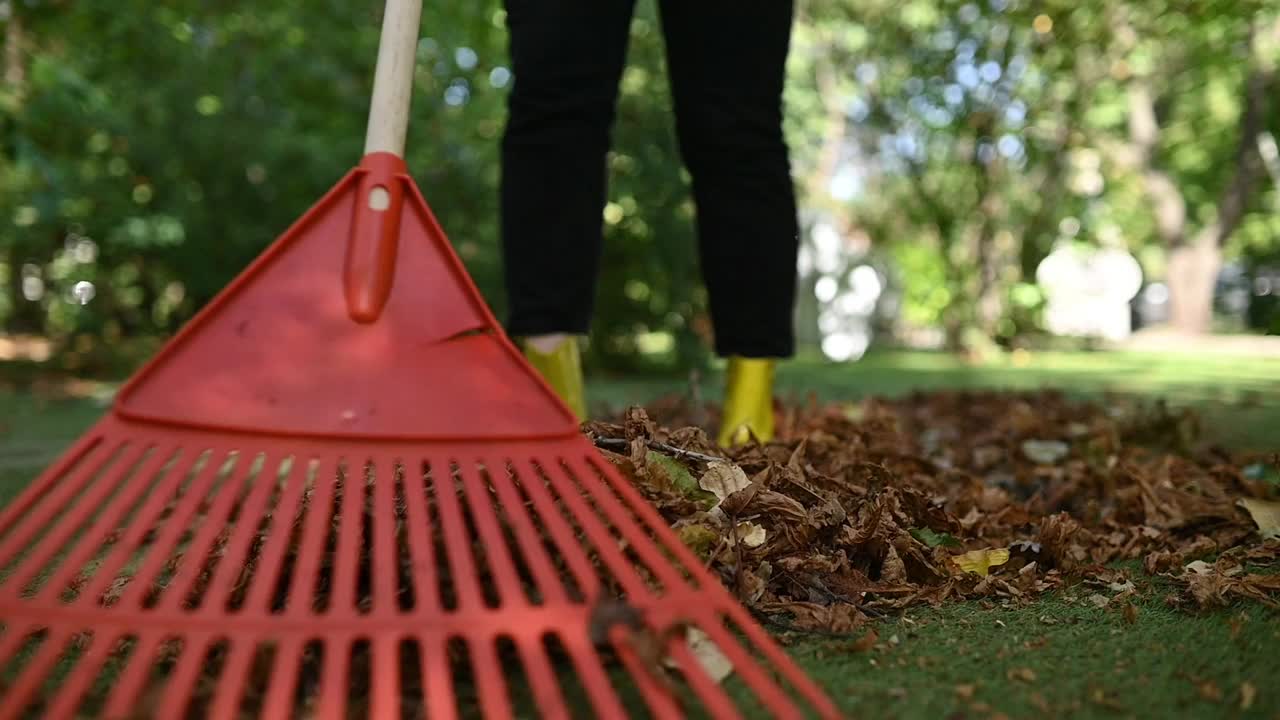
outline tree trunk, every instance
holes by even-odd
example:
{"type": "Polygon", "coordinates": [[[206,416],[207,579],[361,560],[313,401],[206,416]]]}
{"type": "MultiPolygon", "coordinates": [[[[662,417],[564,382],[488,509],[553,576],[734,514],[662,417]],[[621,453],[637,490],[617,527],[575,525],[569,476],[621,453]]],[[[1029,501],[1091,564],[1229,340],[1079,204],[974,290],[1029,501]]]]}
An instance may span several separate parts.
{"type": "Polygon", "coordinates": [[[1169,325],[1179,333],[1196,335],[1209,333],[1212,329],[1214,292],[1217,278],[1222,265],[1222,253],[1215,238],[1202,231],[1194,243],[1177,247],[1170,252],[1167,269],[1167,280],[1169,288],[1170,308],[1169,325]]]}
{"type": "Polygon", "coordinates": [[[6,22],[5,43],[4,74],[5,81],[16,100],[20,101],[26,84],[26,70],[22,55],[24,38],[24,32],[20,12],[20,2],[10,2],[10,16],[6,22]]]}
{"type": "MultiPolygon", "coordinates": [[[[1216,218],[1188,239],[1186,200],[1173,179],[1155,164],[1154,155],[1160,130],[1151,89],[1144,79],[1135,79],[1128,87],[1130,144],[1127,162],[1141,169],[1147,194],[1152,203],[1157,230],[1169,248],[1167,278],[1170,294],[1170,324],[1176,330],[1190,335],[1211,332],[1213,321],[1213,303],[1217,277],[1222,265],[1222,246],[1240,224],[1259,179],[1265,170],[1257,139],[1264,128],[1268,100],[1276,75],[1275,68],[1264,67],[1256,58],[1244,86],[1244,106],[1238,129],[1239,137],[1231,177],[1222,189],[1216,204],[1216,218]]],[[[1280,35],[1280,19],[1270,30],[1280,35]]],[[[1250,29],[1250,42],[1255,33],[1250,29]]]]}

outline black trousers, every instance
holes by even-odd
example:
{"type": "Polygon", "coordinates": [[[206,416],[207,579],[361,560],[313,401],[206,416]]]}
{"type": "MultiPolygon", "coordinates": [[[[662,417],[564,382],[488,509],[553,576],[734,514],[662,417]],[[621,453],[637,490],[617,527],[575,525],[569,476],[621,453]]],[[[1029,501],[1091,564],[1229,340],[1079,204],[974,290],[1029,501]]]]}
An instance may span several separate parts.
{"type": "MultiPolygon", "coordinates": [[[[782,134],[782,94],[793,12],[792,0],[659,0],[681,156],[691,176],[697,213],[700,267],[708,293],[717,354],[785,358],[794,352],[793,310],[796,290],[797,214],[787,148],[782,134]]],[[[619,81],[624,67],[634,0],[506,0],[513,82],[502,149],[501,218],[505,281],[510,307],[507,329],[512,336],[558,333],[585,334],[589,328],[597,282],[607,178],[606,165],[619,81]]]]}

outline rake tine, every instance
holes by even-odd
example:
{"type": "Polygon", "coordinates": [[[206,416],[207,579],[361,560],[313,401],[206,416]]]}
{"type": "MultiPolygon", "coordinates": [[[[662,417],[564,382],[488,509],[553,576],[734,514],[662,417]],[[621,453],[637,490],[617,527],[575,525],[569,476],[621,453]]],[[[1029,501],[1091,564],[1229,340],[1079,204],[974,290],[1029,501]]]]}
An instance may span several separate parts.
{"type": "Polygon", "coordinates": [[[283,718],[292,716],[294,697],[302,651],[305,643],[297,636],[291,635],[283,638],[277,646],[275,655],[272,659],[273,666],[270,673],[271,681],[268,686],[263,705],[262,715],[266,718],[283,718]]]}
{"type": "Polygon", "coordinates": [[[181,611],[182,604],[191,592],[198,579],[197,573],[201,571],[212,550],[217,537],[229,526],[230,515],[251,470],[253,460],[243,452],[237,459],[234,467],[228,478],[217,491],[217,497],[205,518],[204,523],[191,543],[176,571],[163,593],[157,606],[160,611],[171,614],[181,611]]]}
{"type": "Polygon", "coordinates": [[[585,633],[566,634],[562,641],[562,646],[566,649],[596,712],[598,717],[624,717],[626,713],[618,696],[604,669],[604,665],[597,651],[585,633]]]}
{"type": "Polygon", "coordinates": [[[438,570],[443,560],[436,556],[431,536],[433,530],[427,510],[428,497],[425,482],[425,470],[422,464],[416,464],[417,470],[412,466],[406,466],[405,479],[405,497],[407,520],[406,536],[414,575],[415,589],[414,598],[415,604],[414,615],[418,617],[437,616],[442,610],[442,601],[438,587],[438,570]]]}
{"type": "Polygon", "coordinates": [[[467,531],[462,520],[462,511],[457,495],[451,462],[444,458],[432,457],[429,462],[443,537],[446,557],[456,595],[457,608],[475,608],[483,606],[484,601],[478,581],[478,572],[467,531]]]}
{"type": "Polygon", "coordinates": [[[303,526],[295,573],[296,580],[290,584],[291,591],[285,598],[285,614],[309,611],[314,603],[322,553],[325,548],[325,538],[329,530],[338,468],[336,459],[332,457],[320,457],[318,461],[316,488],[302,520],[303,526]]]}
{"type": "Polygon", "coordinates": [[[371,676],[369,713],[371,718],[391,718],[400,716],[402,700],[400,674],[398,670],[399,660],[399,643],[400,635],[384,631],[372,639],[370,650],[371,654],[370,672],[371,676]]]}
{"type": "Polygon", "coordinates": [[[384,457],[374,463],[373,508],[369,521],[372,525],[372,546],[370,550],[370,561],[373,583],[370,613],[382,616],[388,613],[398,613],[397,595],[398,551],[396,542],[395,491],[394,485],[396,460],[384,457]]]}
{"type": "Polygon", "coordinates": [[[457,700],[447,648],[449,640],[445,635],[438,633],[427,633],[419,637],[421,656],[421,668],[427,716],[433,720],[457,720],[457,700]]]}
{"type": "MultiPolygon", "coordinates": [[[[147,489],[147,479],[155,475],[166,461],[180,461],[180,450],[175,449],[172,454],[155,451],[134,476],[134,481],[106,507],[90,529],[84,531],[72,554],[62,562],[56,574],[42,586],[35,598],[41,599],[61,591],[98,551],[106,536],[120,526],[129,510],[147,489]]],[[[127,557],[127,535],[144,533],[145,527],[135,519],[126,535],[116,542],[98,569],[96,574],[105,575],[102,571],[111,556],[127,557]]],[[[165,498],[165,493],[154,493],[147,505],[161,506],[165,498]]]]}
{"type": "Polygon", "coordinates": [[[299,466],[305,464],[300,461],[302,453],[291,453],[295,460],[283,480],[284,491],[274,512],[269,530],[265,536],[265,545],[261,551],[261,561],[257,575],[257,580],[251,588],[244,604],[245,611],[251,613],[264,613],[270,610],[284,558],[292,532],[292,524],[303,509],[303,497],[307,484],[307,473],[305,467],[299,472],[299,466]]]}
{"type": "Polygon", "coordinates": [[[610,643],[623,665],[657,718],[682,717],[684,713],[677,700],[671,693],[669,688],[663,685],[653,674],[656,668],[649,667],[640,658],[632,646],[627,632],[620,628],[616,628],[610,634],[610,643]]]}
{"type": "Polygon", "coordinates": [[[204,660],[211,646],[212,636],[202,633],[189,633],[185,635],[181,655],[169,678],[158,706],[157,718],[179,718],[189,705],[193,687],[199,674],[204,668],[204,660]]]}
{"type": "Polygon", "coordinates": [[[131,472],[137,462],[148,448],[140,445],[127,455],[124,462],[108,471],[108,477],[100,479],[78,505],[69,511],[64,510],[57,520],[52,520],[53,528],[36,546],[32,554],[23,559],[13,573],[12,581],[7,583],[9,595],[16,595],[33,581],[39,573],[67,543],[78,530],[87,522],[94,512],[100,511],[106,498],[131,472]]]}
{"type": "MultiPolygon", "coordinates": [[[[740,714],[732,701],[721,686],[710,678],[694,656],[682,641],[677,641],[669,652],[681,670],[684,677],[713,717],[740,718],[740,714]]],[[[787,720],[800,716],[793,706],[784,704],[779,706],[770,705],[771,717],[787,720]]]]}
{"type": "MultiPolygon", "coordinates": [[[[141,603],[143,589],[149,584],[148,580],[158,575],[183,534],[190,528],[191,521],[208,494],[219,472],[218,458],[223,454],[221,450],[211,449],[205,465],[194,480],[188,492],[179,503],[170,519],[152,543],[153,547],[143,564],[135,574],[133,579],[122,591],[116,605],[121,608],[136,607],[141,603]]],[[[100,573],[98,579],[85,596],[89,598],[101,597],[112,581],[112,576],[100,573]]]]}
{"type": "Polygon", "coordinates": [[[318,718],[322,720],[339,720],[346,716],[348,699],[349,662],[353,644],[351,637],[336,637],[330,636],[325,644],[324,665],[320,681],[320,693],[317,705],[318,718]]]}
{"type": "MultiPolygon", "coordinates": [[[[8,503],[0,513],[0,528],[10,528],[13,533],[0,544],[0,568],[8,561],[4,560],[16,549],[26,546],[33,532],[47,526],[50,516],[65,511],[67,502],[80,495],[80,491],[116,453],[108,451],[105,458],[98,457],[107,441],[105,437],[91,433],[83,438],[36,479],[22,495],[8,503]],[[71,478],[78,475],[83,481],[79,483],[72,482],[71,478]],[[38,506],[43,506],[37,514],[31,510],[38,506]],[[82,467],[92,459],[92,468],[82,467]],[[25,536],[15,534],[26,531],[25,536]],[[76,475],[67,477],[74,470],[76,475]]],[[[118,451],[126,442],[122,440],[114,449],[118,451]]]]}
{"type": "MultiPolygon", "coordinates": [[[[593,597],[599,592],[600,580],[592,566],[591,561],[576,537],[574,529],[567,521],[552,496],[545,478],[529,460],[520,460],[513,463],[516,468],[518,477],[522,479],[522,485],[534,505],[534,511],[553,540],[559,556],[566,562],[577,585],[587,597],[593,597]]],[[[545,558],[544,552],[533,553],[545,558]]]]}
{"type": "MultiPolygon", "coordinates": [[[[492,574],[497,595],[497,605],[504,607],[528,607],[521,588],[521,581],[503,535],[485,483],[473,464],[460,465],[460,473],[465,491],[465,503],[476,527],[483,547],[485,559],[492,574]]],[[[482,460],[476,463],[484,464],[482,460]]]]}
{"type": "MultiPolygon", "coordinates": [[[[530,517],[528,511],[515,488],[514,467],[509,474],[494,481],[493,485],[498,497],[497,502],[513,526],[513,534],[519,538],[526,538],[523,555],[529,567],[544,603],[552,605],[568,604],[568,597],[563,584],[540,542],[541,538],[530,517]]],[[[490,463],[489,467],[506,467],[506,463],[490,463]]]]}
{"type": "Polygon", "coordinates": [[[467,641],[470,663],[477,685],[477,691],[484,716],[495,720],[513,717],[508,685],[502,671],[502,665],[495,651],[495,638],[479,635],[467,641]]]}
{"type": "Polygon", "coordinates": [[[83,700],[93,681],[98,677],[110,654],[119,641],[120,637],[103,632],[92,633],[86,655],[76,664],[75,671],[68,679],[66,685],[60,687],[50,706],[46,709],[46,717],[53,718],[74,717],[73,713],[83,700]]]}
{"type": "Polygon", "coordinates": [[[66,644],[71,634],[67,629],[56,629],[50,631],[32,659],[25,665],[20,673],[14,680],[5,697],[6,702],[0,709],[0,720],[9,720],[17,716],[19,712],[27,707],[42,684],[46,681],[49,671],[66,649],[66,644]]]}
{"type": "Polygon", "coordinates": [[[112,718],[128,716],[133,710],[138,701],[141,692],[147,680],[154,661],[154,655],[159,644],[159,637],[154,634],[146,634],[136,638],[134,650],[130,654],[123,673],[114,684],[108,698],[105,715],[112,718]]]}
{"type": "Polygon", "coordinates": [[[364,508],[367,483],[364,464],[348,463],[346,467],[338,523],[337,551],[333,559],[334,566],[333,583],[330,592],[327,614],[332,617],[351,617],[357,613],[357,574],[361,548],[361,531],[364,520],[364,508]]]}
{"type": "Polygon", "coordinates": [[[523,667],[538,706],[541,717],[545,720],[567,720],[570,716],[563,694],[551,670],[550,660],[539,646],[534,635],[524,634],[515,639],[523,667]]]}

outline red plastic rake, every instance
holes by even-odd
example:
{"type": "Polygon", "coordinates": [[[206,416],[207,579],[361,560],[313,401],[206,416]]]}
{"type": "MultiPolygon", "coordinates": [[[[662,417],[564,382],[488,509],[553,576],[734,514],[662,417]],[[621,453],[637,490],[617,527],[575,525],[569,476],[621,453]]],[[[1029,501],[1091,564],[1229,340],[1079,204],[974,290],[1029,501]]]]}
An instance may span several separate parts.
{"type": "Polygon", "coordinates": [[[837,711],[580,432],[570,413],[523,360],[490,314],[401,161],[421,0],[388,1],[364,159],[123,387],[111,411],[0,515],[0,718],[143,717],[571,717],[678,717],[687,712],[723,717],[762,712],[774,717],[837,716],[837,711]],[[733,664],[735,679],[722,686],[708,673],[677,624],[699,628],[733,664]]]}

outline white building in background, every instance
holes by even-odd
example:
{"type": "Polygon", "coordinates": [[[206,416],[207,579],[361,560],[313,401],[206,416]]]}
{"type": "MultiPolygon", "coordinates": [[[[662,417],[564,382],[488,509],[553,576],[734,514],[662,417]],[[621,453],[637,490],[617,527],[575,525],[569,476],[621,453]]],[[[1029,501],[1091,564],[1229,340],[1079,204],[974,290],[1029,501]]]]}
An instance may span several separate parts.
{"type": "Polygon", "coordinates": [[[1037,269],[1036,279],[1046,293],[1047,301],[1045,320],[1047,329],[1057,335],[1103,338],[1111,342],[1126,339],[1132,332],[1131,303],[1142,287],[1143,273],[1137,260],[1127,251],[1115,247],[1101,248],[1085,248],[1073,242],[1061,246],[1044,259],[1037,269]]]}

